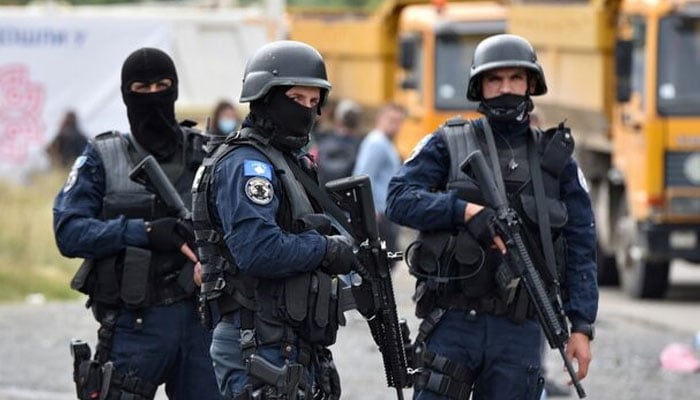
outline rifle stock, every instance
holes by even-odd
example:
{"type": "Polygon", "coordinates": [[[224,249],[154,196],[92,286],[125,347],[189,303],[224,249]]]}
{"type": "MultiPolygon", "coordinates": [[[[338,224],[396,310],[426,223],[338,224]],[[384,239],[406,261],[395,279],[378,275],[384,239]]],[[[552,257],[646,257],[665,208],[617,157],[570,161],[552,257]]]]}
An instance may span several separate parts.
{"type": "Polygon", "coordinates": [[[353,288],[353,295],[356,300],[358,310],[366,318],[374,340],[382,354],[388,387],[396,388],[398,398],[403,399],[402,388],[410,386],[404,343],[404,339],[398,317],[389,267],[389,263],[398,260],[402,256],[394,254],[389,255],[379,239],[370,180],[366,175],[338,179],[327,183],[326,188],[337,205],[348,213],[350,233],[359,249],[357,255],[359,261],[356,269],[363,279],[362,285],[353,288]]]}
{"type": "Polygon", "coordinates": [[[563,317],[563,306],[558,298],[554,302],[550,299],[544,283],[533,262],[521,233],[521,220],[516,211],[509,207],[504,195],[498,190],[494,176],[488,167],[485,158],[479,149],[469,154],[459,167],[465,174],[471,169],[481,189],[488,206],[495,208],[497,217],[496,223],[497,231],[506,244],[507,252],[504,258],[507,265],[514,275],[521,278],[529,298],[536,311],[536,315],[551,348],[558,349],[579,398],[585,398],[586,394],[565,351],[565,346],[569,336],[568,328],[563,317]]]}
{"type": "Polygon", "coordinates": [[[176,211],[179,218],[186,220],[191,219],[191,214],[189,210],[185,205],[178,193],[158,163],[152,155],[148,155],[131,170],[129,174],[130,179],[147,187],[152,189],[168,207],[176,211]]]}

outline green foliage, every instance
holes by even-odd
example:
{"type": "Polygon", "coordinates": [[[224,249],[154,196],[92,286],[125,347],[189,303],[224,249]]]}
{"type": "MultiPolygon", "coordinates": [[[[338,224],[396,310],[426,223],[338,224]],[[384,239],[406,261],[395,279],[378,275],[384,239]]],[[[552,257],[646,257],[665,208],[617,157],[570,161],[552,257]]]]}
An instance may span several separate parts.
{"type": "Polygon", "coordinates": [[[70,280],[81,260],[76,259],[67,259],[60,255],[55,244],[52,227],[52,209],[53,197],[60,189],[67,175],[67,171],[56,171],[47,175],[38,177],[31,186],[17,186],[0,181],[0,209],[2,213],[0,220],[0,301],[22,301],[29,293],[40,293],[49,299],[65,299],[78,298],[79,294],[68,287],[70,280]]]}

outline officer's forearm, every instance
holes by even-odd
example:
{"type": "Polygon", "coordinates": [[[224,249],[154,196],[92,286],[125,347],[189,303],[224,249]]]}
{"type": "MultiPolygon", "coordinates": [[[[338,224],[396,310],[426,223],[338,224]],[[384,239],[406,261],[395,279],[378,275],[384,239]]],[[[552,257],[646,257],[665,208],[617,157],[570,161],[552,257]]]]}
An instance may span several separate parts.
{"type": "Polygon", "coordinates": [[[126,235],[126,231],[143,229],[143,220],[129,220],[123,217],[104,221],[92,218],[82,218],[73,218],[61,224],[56,227],[56,242],[61,254],[67,257],[77,257],[97,259],[113,255],[124,249],[127,245],[142,246],[144,243],[139,243],[137,234],[126,235]]]}

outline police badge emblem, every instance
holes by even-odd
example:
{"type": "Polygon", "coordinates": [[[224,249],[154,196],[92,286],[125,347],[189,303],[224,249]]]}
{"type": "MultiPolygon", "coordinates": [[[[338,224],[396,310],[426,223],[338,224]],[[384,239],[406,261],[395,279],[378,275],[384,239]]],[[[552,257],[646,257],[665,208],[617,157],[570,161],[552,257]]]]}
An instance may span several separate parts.
{"type": "Polygon", "coordinates": [[[274,190],[270,181],[264,177],[258,176],[254,176],[247,180],[245,187],[245,191],[246,195],[253,203],[261,205],[267,205],[273,200],[274,190]]]}

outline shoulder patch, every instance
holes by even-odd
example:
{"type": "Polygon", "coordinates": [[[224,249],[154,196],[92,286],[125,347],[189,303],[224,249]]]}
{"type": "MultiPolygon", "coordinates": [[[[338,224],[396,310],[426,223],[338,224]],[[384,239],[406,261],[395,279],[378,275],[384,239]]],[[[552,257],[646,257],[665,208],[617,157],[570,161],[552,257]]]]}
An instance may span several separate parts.
{"type": "Polygon", "coordinates": [[[584,174],[581,168],[579,166],[577,172],[579,185],[588,193],[589,193],[589,188],[584,174]]]}
{"type": "Polygon", "coordinates": [[[84,165],[87,160],[87,156],[82,156],[77,157],[73,164],[63,188],[64,194],[73,188],[78,179],[78,172],[80,168],[84,165]]]}
{"type": "Polygon", "coordinates": [[[432,133],[423,137],[416,145],[412,151],[409,157],[405,160],[404,164],[408,163],[410,161],[417,156],[430,139],[431,139],[433,135],[432,133]]]}
{"type": "Polygon", "coordinates": [[[266,205],[270,203],[274,196],[274,190],[271,182],[266,177],[260,176],[253,176],[246,181],[245,186],[245,192],[247,197],[254,203],[260,205],[266,205]]]}
{"type": "Polygon", "coordinates": [[[81,168],[85,163],[87,160],[87,156],[81,155],[76,158],[73,164],[72,168],[77,169],[81,168]]]}
{"type": "Polygon", "coordinates": [[[244,176],[258,176],[267,178],[267,180],[272,180],[272,166],[269,164],[261,161],[255,160],[244,160],[244,176]]]}

